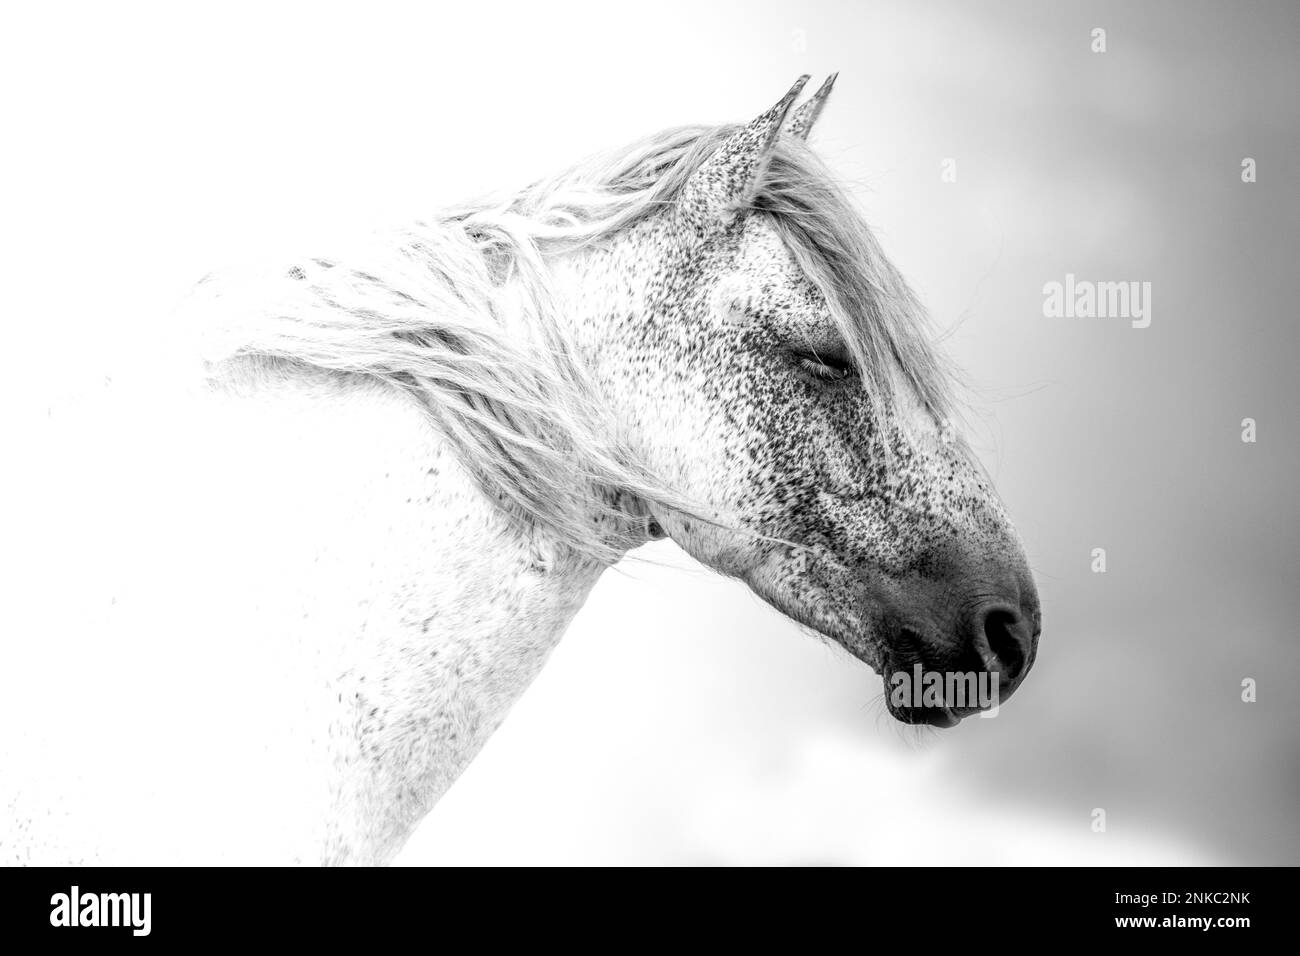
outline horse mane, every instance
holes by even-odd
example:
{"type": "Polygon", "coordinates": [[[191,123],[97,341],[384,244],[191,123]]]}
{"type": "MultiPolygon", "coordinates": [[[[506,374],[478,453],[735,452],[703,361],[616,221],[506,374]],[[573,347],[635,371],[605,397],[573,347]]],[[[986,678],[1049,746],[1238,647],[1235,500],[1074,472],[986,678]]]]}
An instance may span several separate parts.
{"type": "MultiPolygon", "coordinates": [[[[691,175],[738,126],[669,128],[622,149],[600,154],[511,195],[463,204],[340,258],[316,258],[238,282],[204,279],[191,302],[207,317],[201,321],[210,375],[237,357],[256,356],[378,378],[412,395],[431,415],[487,495],[529,526],[546,531],[577,552],[611,563],[625,550],[617,530],[646,516],[631,513],[630,500],[720,521],[652,475],[631,451],[568,344],[557,316],[549,259],[607,241],[672,204],[691,175]]],[[[799,138],[782,135],[774,145],[746,212],[770,217],[805,273],[821,292],[874,399],[879,425],[896,419],[903,391],[910,391],[936,419],[948,413],[948,375],[928,343],[921,306],[827,170],[799,138]],[[902,371],[902,390],[891,370],[902,371]]]]}

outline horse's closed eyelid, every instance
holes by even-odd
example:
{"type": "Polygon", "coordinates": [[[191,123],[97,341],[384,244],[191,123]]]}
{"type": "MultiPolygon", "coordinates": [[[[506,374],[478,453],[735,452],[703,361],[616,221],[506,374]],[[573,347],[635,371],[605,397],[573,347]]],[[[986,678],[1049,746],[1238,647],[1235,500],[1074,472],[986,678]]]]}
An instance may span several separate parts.
{"type": "Polygon", "coordinates": [[[857,374],[857,369],[851,357],[846,352],[829,348],[819,350],[811,347],[791,348],[790,355],[800,370],[819,379],[834,382],[845,380],[857,374]]]}

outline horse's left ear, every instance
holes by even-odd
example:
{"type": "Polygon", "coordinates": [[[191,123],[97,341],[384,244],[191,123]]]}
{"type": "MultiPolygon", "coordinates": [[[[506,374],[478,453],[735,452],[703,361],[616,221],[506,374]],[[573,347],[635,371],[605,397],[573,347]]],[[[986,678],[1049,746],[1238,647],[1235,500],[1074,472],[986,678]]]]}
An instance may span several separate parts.
{"type": "Polygon", "coordinates": [[[802,75],[779,102],[723,142],[712,156],[702,164],[685,184],[678,202],[679,211],[692,221],[701,225],[725,222],[731,213],[745,206],[762,171],[772,145],[781,130],[791,106],[808,80],[809,75],[802,75]]]}
{"type": "Polygon", "coordinates": [[[785,133],[803,140],[807,139],[821,112],[837,78],[838,73],[831,73],[816,92],[792,113],[784,128],[785,133]]]}

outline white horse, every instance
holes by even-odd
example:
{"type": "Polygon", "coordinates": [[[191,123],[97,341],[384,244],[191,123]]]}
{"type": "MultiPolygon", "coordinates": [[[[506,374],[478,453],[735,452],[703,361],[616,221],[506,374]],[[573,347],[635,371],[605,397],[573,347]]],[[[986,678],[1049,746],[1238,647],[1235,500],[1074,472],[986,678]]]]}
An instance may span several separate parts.
{"type": "MultiPolygon", "coordinates": [[[[264,274],[208,277],[182,310],[191,345],[142,389],[120,383],[42,424],[13,494],[10,584],[17,625],[4,636],[0,739],[0,857],[10,862],[384,862],[392,857],[525,691],[603,570],[641,543],[667,534],[703,564],[744,581],[765,600],[888,676],[914,670],[995,674],[1003,700],[1031,667],[1039,629],[1038,599],[1019,542],[990,485],[949,425],[948,377],[929,343],[920,306],[805,141],[832,83],[792,110],[806,78],[749,125],[668,129],[499,200],[467,205],[340,257],[303,259],[264,274]]],[[[902,722],[950,725],[976,708],[956,698],[896,701],[889,709],[902,722]]]]}

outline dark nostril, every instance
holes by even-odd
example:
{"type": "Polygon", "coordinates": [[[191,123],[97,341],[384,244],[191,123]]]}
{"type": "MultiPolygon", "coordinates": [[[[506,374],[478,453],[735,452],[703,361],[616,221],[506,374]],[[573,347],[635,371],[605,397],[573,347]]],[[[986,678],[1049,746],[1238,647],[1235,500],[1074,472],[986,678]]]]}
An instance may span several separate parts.
{"type": "Polygon", "coordinates": [[[986,614],[983,623],[984,636],[993,659],[989,663],[992,669],[999,669],[1002,681],[1013,682],[1022,674],[1028,659],[1032,638],[1027,623],[1015,612],[1004,609],[995,609],[986,614]]]}

